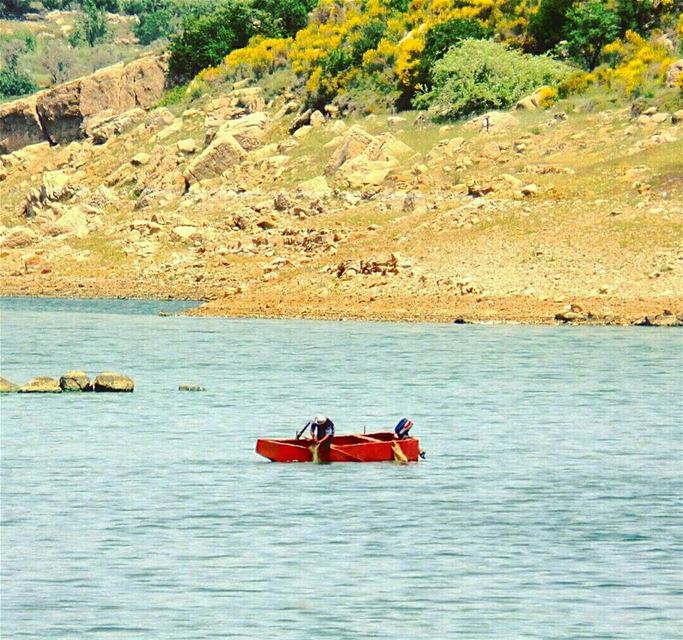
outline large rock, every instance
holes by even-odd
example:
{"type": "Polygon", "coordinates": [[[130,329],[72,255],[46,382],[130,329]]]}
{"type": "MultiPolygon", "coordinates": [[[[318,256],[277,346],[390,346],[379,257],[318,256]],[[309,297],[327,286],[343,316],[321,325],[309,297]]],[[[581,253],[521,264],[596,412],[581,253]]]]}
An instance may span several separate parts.
{"type": "Polygon", "coordinates": [[[343,164],[365,152],[370,145],[378,141],[375,137],[358,125],[354,125],[348,129],[342,144],[333,154],[326,168],[326,173],[331,174],[335,173],[343,164]]]}
{"type": "Polygon", "coordinates": [[[80,107],[80,98],[81,80],[76,80],[56,87],[37,96],[37,110],[43,129],[46,138],[53,144],[68,142],[82,137],[81,128],[84,117],[80,107]]]}
{"type": "Polygon", "coordinates": [[[8,393],[17,392],[20,387],[16,384],[0,376],[0,393],[8,393]]]}
{"type": "Polygon", "coordinates": [[[120,63],[97,71],[93,74],[55,87],[39,94],[36,99],[36,108],[45,137],[53,144],[59,144],[82,138],[92,126],[88,120],[97,117],[109,118],[136,108],[149,109],[161,98],[166,84],[166,65],[165,58],[146,57],[126,65],[120,63]]]}
{"type": "Polygon", "coordinates": [[[202,180],[220,176],[225,170],[240,163],[246,155],[244,149],[230,133],[222,133],[217,135],[210,145],[189,164],[184,175],[189,183],[193,184],[202,180]]]}
{"type": "Polygon", "coordinates": [[[106,142],[115,135],[119,135],[130,129],[144,119],[146,112],[139,107],[135,107],[120,114],[112,116],[107,112],[89,118],[84,125],[85,134],[92,139],[95,144],[102,144],[106,142]]]}
{"type": "Polygon", "coordinates": [[[8,154],[23,147],[44,141],[45,139],[36,110],[36,97],[0,105],[0,154],[8,154]]]}
{"type": "Polygon", "coordinates": [[[466,122],[463,126],[463,130],[470,130],[495,133],[503,132],[509,129],[520,125],[520,122],[514,115],[504,112],[493,111],[474,118],[466,122]]]}
{"type": "Polygon", "coordinates": [[[324,176],[320,176],[301,182],[296,189],[304,196],[316,199],[323,199],[331,196],[333,192],[324,176]]]}
{"type": "Polygon", "coordinates": [[[59,378],[59,385],[62,390],[67,392],[92,391],[91,381],[84,371],[69,371],[59,378]]]}
{"type": "Polygon", "coordinates": [[[129,377],[122,374],[111,372],[105,372],[96,376],[95,380],[93,384],[94,391],[99,392],[132,392],[134,389],[134,381],[129,377]]]}
{"type": "Polygon", "coordinates": [[[267,114],[260,112],[256,112],[239,118],[225,122],[217,131],[216,138],[226,134],[231,135],[240,145],[244,150],[249,151],[259,148],[262,144],[264,131],[269,121],[267,114]]]}
{"type": "Polygon", "coordinates": [[[146,110],[150,109],[158,102],[167,86],[168,68],[168,56],[147,56],[129,63],[124,70],[124,82],[131,87],[136,106],[146,110]]]}
{"type": "Polygon", "coordinates": [[[62,390],[57,379],[49,377],[40,376],[33,379],[21,387],[18,391],[20,393],[61,393],[62,390]]]}
{"type": "Polygon", "coordinates": [[[245,88],[236,90],[209,102],[206,107],[206,111],[207,115],[204,121],[204,126],[211,135],[222,125],[228,120],[252,113],[258,112],[262,112],[266,106],[261,87],[255,87],[253,88],[245,88]]]}
{"type": "Polygon", "coordinates": [[[359,156],[347,165],[343,174],[350,187],[355,188],[361,188],[365,186],[380,186],[386,179],[391,170],[397,165],[396,161],[376,161],[368,160],[363,156],[359,156]]]}

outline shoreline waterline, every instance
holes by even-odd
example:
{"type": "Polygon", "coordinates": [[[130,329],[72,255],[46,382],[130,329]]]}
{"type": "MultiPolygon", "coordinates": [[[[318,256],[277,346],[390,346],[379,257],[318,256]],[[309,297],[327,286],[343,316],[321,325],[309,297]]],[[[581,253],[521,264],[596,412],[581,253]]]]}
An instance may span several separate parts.
{"type": "Polygon", "coordinates": [[[313,296],[295,299],[273,299],[249,295],[227,297],[179,295],[165,292],[158,294],[128,292],[115,295],[80,290],[66,293],[12,291],[0,294],[0,304],[3,299],[37,299],[71,301],[149,301],[188,305],[178,313],[189,316],[258,319],[356,321],[402,323],[509,325],[517,324],[534,326],[570,324],[593,326],[628,326],[640,323],[645,317],[652,318],[666,314],[673,316],[673,324],[662,324],[657,326],[680,326],[683,322],[683,299],[676,296],[632,299],[568,296],[551,300],[525,296],[466,296],[437,298],[433,297],[400,297],[382,298],[371,296],[365,299],[313,296]],[[578,315],[564,317],[564,313],[579,309],[578,315]]]}

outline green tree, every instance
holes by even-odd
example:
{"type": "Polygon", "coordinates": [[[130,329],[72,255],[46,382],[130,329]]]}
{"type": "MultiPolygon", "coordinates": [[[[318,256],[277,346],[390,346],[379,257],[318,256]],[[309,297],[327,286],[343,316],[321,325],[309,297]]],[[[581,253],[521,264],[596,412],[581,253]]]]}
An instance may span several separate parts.
{"type": "Polygon", "coordinates": [[[19,96],[35,92],[37,87],[28,74],[19,70],[19,60],[22,55],[30,50],[30,43],[27,39],[19,37],[11,39],[2,43],[2,57],[4,61],[4,65],[0,72],[0,97],[12,97],[19,96]]]}
{"type": "Polygon", "coordinates": [[[132,29],[134,34],[142,45],[147,45],[156,40],[170,36],[173,30],[172,22],[173,16],[170,10],[166,9],[161,9],[148,13],[144,13],[139,16],[139,21],[132,29]]]}
{"type": "Polygon", "coordinates": [[[73,46],[78,46],[84,43],[91,47],[105,39],[108,29],[106,16],[103,10],[98,8],[93,0],[86,0],[83,5],[83,13],[77,21],[75,30],[69,38],[69,43],[73,46]]]}
{"type": "Polygon", "coordinates": [[[619,21],[617,13],[600,0],[591,0],[591,1],[573,6],[567,13],[566,35],[570,55],[590,70],[594,69],[598,64],[602,48],[620,35],[619,21]]]}
{"type": "Polygon", "coordinates": [[[653,0],[618,0],[615,9],[619,19],[620,29],[622,33],[629,29],[634,31],[643,33],[652,29],[658,25],[660,21],[660,15],[663,5],[661,1],[654,2],[653,0]]]}
{"type": "Polygon", "coordinates": [[[531,50],[536,53],[542,53],[551,49],[564,39],[568,13],[574,3],[574,0],[542,0],[538,10],[530,19],[527,31],[532,40],[531,50]]]}
{"type": "MultiPolygon", "coordinates": [[[[177,80],[189,79],[202,69],[219,64],[228,53],[236,48],[246,46],[250,37],[258,33],[263,33],[262,26],[269,24],[268,17],[245,2],[235,1],[222,6],[212,13],[198,17],[186,16],[183,22],[182,33],[173,38],[170,47],[169,70],[177,80]]],[[[265,35],[270,35],[267,31],[265,35]]]]}
{"type": "Polygon", "coordinates": [[[268,16],[269,25],[268,29],[273,35],[286,36],[294,35],[298,31],[307,25],[309,13],[317,3],[317,0],[253,0],[252,5],[255,10],[262,12],[264,16],[268,16]]]}

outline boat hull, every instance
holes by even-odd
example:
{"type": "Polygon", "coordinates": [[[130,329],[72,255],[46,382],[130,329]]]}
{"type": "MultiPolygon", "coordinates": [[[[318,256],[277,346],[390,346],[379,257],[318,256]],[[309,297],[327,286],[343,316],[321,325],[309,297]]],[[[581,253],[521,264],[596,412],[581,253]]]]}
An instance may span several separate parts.
{"type": "MultiPolygon", "coordinates": [[[[324,462],[376,462],[389,461],[414,462],[419,459],[420,449],[418,440],[411,437],[399,440],[390,432],[359,434],[334,437],[328,450],[321,446],[317,452],[317,461],[324,462]]],[[[294,439],[282,439],[260,438],[256,444],[256,453],[274,462],[314,462],[314,441],[308,438],[294,439]]]]}

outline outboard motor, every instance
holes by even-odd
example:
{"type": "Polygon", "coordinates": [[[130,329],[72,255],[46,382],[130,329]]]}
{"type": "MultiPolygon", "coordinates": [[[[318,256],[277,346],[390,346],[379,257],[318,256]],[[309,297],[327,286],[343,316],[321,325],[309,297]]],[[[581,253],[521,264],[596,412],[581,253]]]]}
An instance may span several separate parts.
{"type": "Polygon", "coordinates": [[[404,418],[399,421],[394,429],[394,433],[398,439],[403,439],[409,436],[409,432],[413,425],[413,423],[409,418],[404,418]]]}

